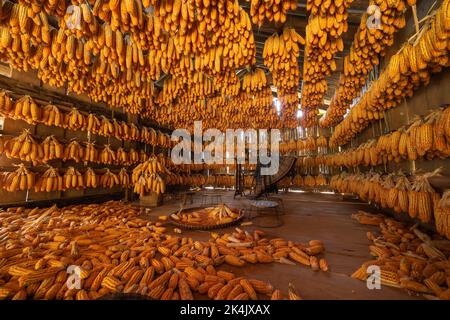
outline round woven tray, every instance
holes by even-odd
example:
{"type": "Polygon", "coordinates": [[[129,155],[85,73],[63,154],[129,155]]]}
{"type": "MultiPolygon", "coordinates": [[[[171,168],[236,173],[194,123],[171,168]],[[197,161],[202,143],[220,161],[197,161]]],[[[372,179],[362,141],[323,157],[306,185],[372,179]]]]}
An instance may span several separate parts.
{"type": "MultiPolygon", "coordinates": [[[[244,218],[244,215],[241,209],[231,208],[230,209],[234,212],[239,212],[239,217],[232,221],[227,223],[219,224],[203,225],[185,224],[175,220],[170,217],[169,216],[169,221],[175,226],[179,227],[183,229],[192,230],[208,230],[224,228],[232,226],[236,224],[244,218]]],[[[184,209],[180,212],[182,213],[187,213],[192,212],[209,207],[210,206],[206,206],[202,207],[197,207],[184,209]]],[[[178,214],[178,211],[172,213],[178,214]]]]}

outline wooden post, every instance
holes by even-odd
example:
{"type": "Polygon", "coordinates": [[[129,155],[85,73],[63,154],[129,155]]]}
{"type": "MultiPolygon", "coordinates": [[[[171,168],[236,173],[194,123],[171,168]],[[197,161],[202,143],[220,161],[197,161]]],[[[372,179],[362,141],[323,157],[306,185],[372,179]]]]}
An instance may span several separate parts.
{"type": "Polygon", "coordinates": [[[409,124],[410,123],[410,119],[409,112],[406,100],[406,97],[404,100],[404,104],[406,116],[406,124],[409,124]]]}
{"type": "Polygon", "coordinates": [[[391,131],[390,128],[389,124],[387,120],[387,114],[385,110],[383,112],[383,117],[385,125],[385,132],[387,133],[391,131]]]}
{"type": "Polygon", "coordinates": [[[419,27],[419,22],[417,14],[417,8],[415,4],[412,7],[412,11],[414,20],[415,28],[416,33],[419,33],[420,28],[419,27]]]}

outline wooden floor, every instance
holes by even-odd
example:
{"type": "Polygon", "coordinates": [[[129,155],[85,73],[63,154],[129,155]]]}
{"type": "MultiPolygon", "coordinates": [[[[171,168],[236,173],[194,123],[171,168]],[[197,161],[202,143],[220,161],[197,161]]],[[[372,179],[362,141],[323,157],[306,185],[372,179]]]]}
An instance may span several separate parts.
{"type": "MultiPolygon", "coordinates": [[[[410,296],[405,290],[384,286],[379,290],[368,290],[365,282],[353,279],[349,276],[364,262],[371,259],[368,250],[369,242],[366,237],[366,232],[378,228],[362,225],[351,219],[350,215],[360,209],[370,211],[369,206],[356,200],[342,200],[340,196],[329,194],[295,193],[285,193],[279,195],[283,199],[286,214],[282,216],[283,226],[276,228],[270,228],[262,229],[271,237],[282,237],[287,240],[306,242],[313,239],[322,240],[325,244],[326,250],[325,255],[330,267],[330,272],[315,272],[306,267],[285,265],[276,263],[266,264],[248,265],[244,268],[235,268],[222,264],[221,269],[234,272],[237,274],[268,281],[276,288],[286,294],[289,282],[293,283],[304,299],[420,299],[420,297],[410,296]]],[[[181,200],[166,200],[164,205],[153,209],[147,215],[153,222],[158,215],[169,214],[179,209],[181,200]]],[[[249,208],[249,200],[242,198],[233,199],[233,191],[214,191],[221,193],[223,200],[227,205],[238,208],[249,208]]],[[[209,238],[209,233],[200,231],[189,231],[182,234],[200,240],[205,240],[209,238]]],[[[201,201],[199,193],[194,198],[194,206],[199,206],[201,201]]],[[[221,229],[220,233],[230,231],[231,229],[221,229]]],[[[256,227],[250,226],[246,230],[252,230],[256,227]]]]}

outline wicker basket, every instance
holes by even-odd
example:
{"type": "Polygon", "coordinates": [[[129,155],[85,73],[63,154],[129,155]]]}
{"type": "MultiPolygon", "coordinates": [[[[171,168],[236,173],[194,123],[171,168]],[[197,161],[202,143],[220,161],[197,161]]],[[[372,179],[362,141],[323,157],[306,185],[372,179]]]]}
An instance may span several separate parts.
{"type": "MultiPolygon", "coordinates": [[[[205,225],[199,225],[187,224],[177,221],[171,217],[170,217],[169,221],[175,226],[183,229],[190,230],[206,230],[219,229],[229,227],[234,225],[241,221],[244,217],[244,215],[242,209],[230,208],[234,212],[239,212],[239,217],[234,220],[230,222],[221,224],[205,225]]],[[[182,213],[187,213],[196,211],[202,209],[209,207],[207,206],[203,207],[196,207],[184,209],[179,212],[180,211],[173,212],[173,214],[182,213]]]]}

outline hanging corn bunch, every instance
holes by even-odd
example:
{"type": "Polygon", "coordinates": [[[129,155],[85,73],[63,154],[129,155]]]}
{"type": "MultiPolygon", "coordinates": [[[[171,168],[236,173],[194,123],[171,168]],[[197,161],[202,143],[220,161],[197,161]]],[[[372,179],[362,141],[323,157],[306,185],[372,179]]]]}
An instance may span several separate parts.
{"type": "Polygon", "coordinates": [[[411,188],[410,181],[403,175],[399,175],[397,179],[395,186],[390,189],[387,202],[389,207],[393,209],[396,213],[404,212],[404,213],[408,212],[409,205],[408,201],[409,197],[409,192],[411,188]]]}
{"type": "Polygon", "coordinates": [[[83,160],[85,156],[85,148],[79,144],[76,140],[72,140],[69,144],[65,146],[64,151],[63,160],[66,161],[72,160],[76,162],[77,163],[83,160]]]}
{"type": "Polygon", "coordinates": [[[328,146],[327,138],[324,136],[319,136],[317,139],[317,143],[316,143],[318,148],[321,148],[326,150],[326,149],[328,146]]]}
{"type": "Polygon", "coordinates": [[[246,74],[243,78],[242,87],[243,90],[247,92],[253,92],[262,90],[267,84],[266,76],[263,70],[259,68],[255,68],[254,72],[246,74]]]}
{"type": "Polygon", "coordinates": [[[116,164],[129,164],[128,154],[122,147],[118,149],[116,155],[116,164]]]}
{"type": "Polygon", "coordinates": [[[59,19],[59,27],[64,30],[67,35],[74,34],[78,38],[84,37],[88,38],[96,35],[100,27],[91,10],[87,3],[80,1],[73,1],[72,11],[66,11],[66,12],[62,19],[59,19]],[[80,5],[74,5],[75,3],[80,5]]]}
{"type": "Polygon", "coordinates": [[[73,108],[70,112],[65,115],[64,124],[64,128],[70,129],[73,130],[79,130],[84,127],[85,121],[84,117],[77,108],[73,108]]]}
{"type": "Polygon", "coordinates": [[[434,217],[436,225],[436,229],[438,233],[444,236],[450,240],[450,191],[448,190],[444,192],[444,193],[441,199],[436,206],[434,212],[434,217]]]}
{"type": "Polygon", "coordinates": [[[24,96],[15,102],[14,108],[14,112],[12,116],[13,119],[21,119],[25,121],[30,124],[35,124],[41,121],[41,109],[34,101],[30,96],[24,96]]]}
{"type": "Polygon", "coordinates": [[[22,134],[17,137],[10,139],[4,143],[4,149],[5,153],[8,158],[17,158],[23,161],[32,161],[34,165],[42,161],[43,161],[44,155],[42,147],[35,140],[32,136],[29,130],[25,129],[22,134]]]}
{"type": "Polygon", "coordinates": [[[114,126],[112,122],[107,118],[105,116],[101,116],[100,126],[99,127],[98,134],[104,136],[113,136],[114,134],[114,126]]]}
{"type": "Polygon", "coordinates": [[[267,66],[272,74],[274,85],[280,90],[282,89],[286,91],[294,89],[296,90],[299,84],[298,58],[300,50],[299,46],[305,44],[305,40],[292,28],[284,28],[281,35],[274,34],[267,39],[264,45],[263,56],[265,65],[267,66]]]}
{"type": "Polygon", "coordinates": [[[85,188],[85,184],[84,182],[83,175],[77,170],[73,167],[69,167],[66,171],[63,176],[63,190],[76,189],[76,190],[85,188]]]}
{"type": "Polygon", "coordinates": [[[42,142],[41,146],[43,151],[43,155],[42,162],[46,163],[49,161],[57,159],[62,159],[64,154],[64,146],[52,135],[53,136],[49,136],[42,142]]]}
{"type": "Polygon", "coordinates": [[[129,175],[128,174],[126,169],[124,168],[122,168],[119,173],[118,176],[119,180],[119,184],[124,188],[128,188],[131,184],[129,175]]]}
{"type": "Polygon", "coordinates": [[[47,126],[53,126],[62,127],[63,123],[64,115],[59,109],[57,106],[50,104],[45,106],[44,106],[42,110],[42,114],[41,123],[45,124],[47,126]]]}
{"type": "Polygon", "coordinates": [[[449,144],[450,142],[450,107],[447,105],[443,111],[440,116],[436,121],[436,136],[439,137],[445,137],[447,144],[449,144]]]}
{"type": "Polygon", "coordinates": [[[135,164],[139,162],[139,155],[137,151],[135,149],[131,148],[128,152],[128,156],[129,158],[128,160],[129,164],[135,164]]]}
{"type": "Polygon", "coordinates": [[[0,113],[4,114],[5,115],[10,115],[14,110],[14,105],[11,99],[8,94],[8,93],[3,90],[1,90],[0,93],[0,113]]]}
{"type": "Polygon", "coordinates": [[[139,160],[138,162],[142,163],[147,161],[148,160],[150,156],[143,150],[140,150],[139,155],[139,160]]]}
{"type": "Polygon", "coordinates": [[[307,175],[304,179],[304,184],[306,187],[310,187],[312,188],[316,186],[316,181],[315,177],[311,175],[307,175]]]}
{"type": "Polygon", "coordinates": [[[304,183],[303,179],[301,175],[297,174],[293,179],[293,186],[297,187],[301,187],[305,184],[304,183]]]}
{"type": "MultiPolygon", "coordinates": [[[[140,140],[140,131],[139,129],[136,125],[132,124],[131,123],[128,132],[129,132],[128,139],[133,141],[137,141],[140,140]]],[[[144,127],[141,128],[144,129],[144,127]]],[[[126,125],[125,122],[124,124],[126,125]]]]}
{"type": "Polygon", "coordinates": [[[437,194],[431,186],[428,180],[428,178],[438,174],[441,169],[437,169],[436,171],[419,176],[416,176],[415,180],[408,195],[408,212],[409,216],[413,218],[417,218],[421,221],[427,223],[431,221],[433,214],[434,203],[437,202],[437,194]]]}
{"type": "Polygon", "coordinates": [[[250,10],[250,14],[252,23],[258,25],[260,28],[266,19],[272,22],[283,24],[286,22],[287,13],[289,10],[294,11],[297,9],[297,1],[292,0],[270,1],[248,0],[246,1],[251,3],[250,10]]]}
{"type": "Polygon", "coordinates": [[[102,123],[98,117],[91,113],[89,113],[89,114],[86,121],[87,124],[86,131],[89,132],[97,134],[99,134],[101,125],[102,123]]]}
{"type": "Polygon", "coordinates": [[[161,163],[158,158],[154,156],[145,162],[140,164],[133,169],[132,177],[131,180],[134,185],[134,191],[142,196],[149,192],[153,192],[157,194],[165,192],[165,183],[160,174],[168,173],[168,171],[161,163]]]}
{"type": "Polygon", "coordinates": [[[99,153],[97,149],[96,150],[95,145],[93,142],[89,142],[85,144],[87,145],[86,146],[84,154],[84,162],[88,162],[97,163],[99,162],[99,153]]]}
{"type": "Polygon", "coordinates": [[[119,185],[119,179],[117,175],[112,172],[108,169],[106,169],[105,173],[100,177],[99,186],[103,188],[108,188],[110,189],[117,185],[119,185]]]}
{"type": "Polygon", "coordinates": [[[141,196],[143,196],[149,193],[149,192],[153,192],[158,194],[166,192],[165,191],[165,184],[161,177],[160,176],[156,174],[151,174],[153,175],[143,175],[138,178],[137,182],[134,183],[134,192],[138,193],[141,196]]]}
{"type": "Polygon", "coordinates": [[[99,162],[99,163],[106,164],[114,164],[116,161],[117,160],[115,152],[111,149],[109,144],[107,145],[105,145],[103,149],[99,152],[99,158],[98,156],[99,162]]]}
{"type": "Polygon", "coordinates": [[[329,183],[327,183],[327,179],[324,175],[320,174],[318,176],[317,175],[315,179],[316,185],[317,186],[325,186],[329,183]]]}
{"type": "Polygon", "coordinates": [[[392,208],[390,205],[390,198],[389,193],[390,195],[390,190],[395,188],[393,187],[395,187],[393,174],[389,174],[384,180],[381,184],[380,195],[380,206],[383,208],[392,208]]]}
{"type": "Polygon", "coordinates": [[[59,175],[58,170],[52,167],[50,167],[40,176],[35,185],[35,191],[38,192],[43,192],[62,191],[64,187],[63,182],[63,178],[59,175]]]}
{"type": "Polygon", "coordinates": [[[1,186],[5,191],[12,192],[30,190],[35,186],[35,173],[30,171],[22,164],[20,164],[18,169],[12,172],[6,173],[2,176],[1,186]]]}
{"type": "Polygon", "coordinates": [[[98,177],[93,169],[88,167],[84,174],[84,184],[86,188],[97,188],[98,184],[98,177]]]}
{"type": "Polygon", "coordinates": [[[265,41],[263,55],[264,63],[269,69],[272,74],[274,84],[277,88],[283,116],[283,119],[288,127],[295,127],[297,121],[298,97],[297,90],[299,85],[300,75],[298,64],[298,60],[300,49],[299,45],[305,45],[305,40],[292,28],[284,28],[282,35],[274,34],[265,41]]]}

